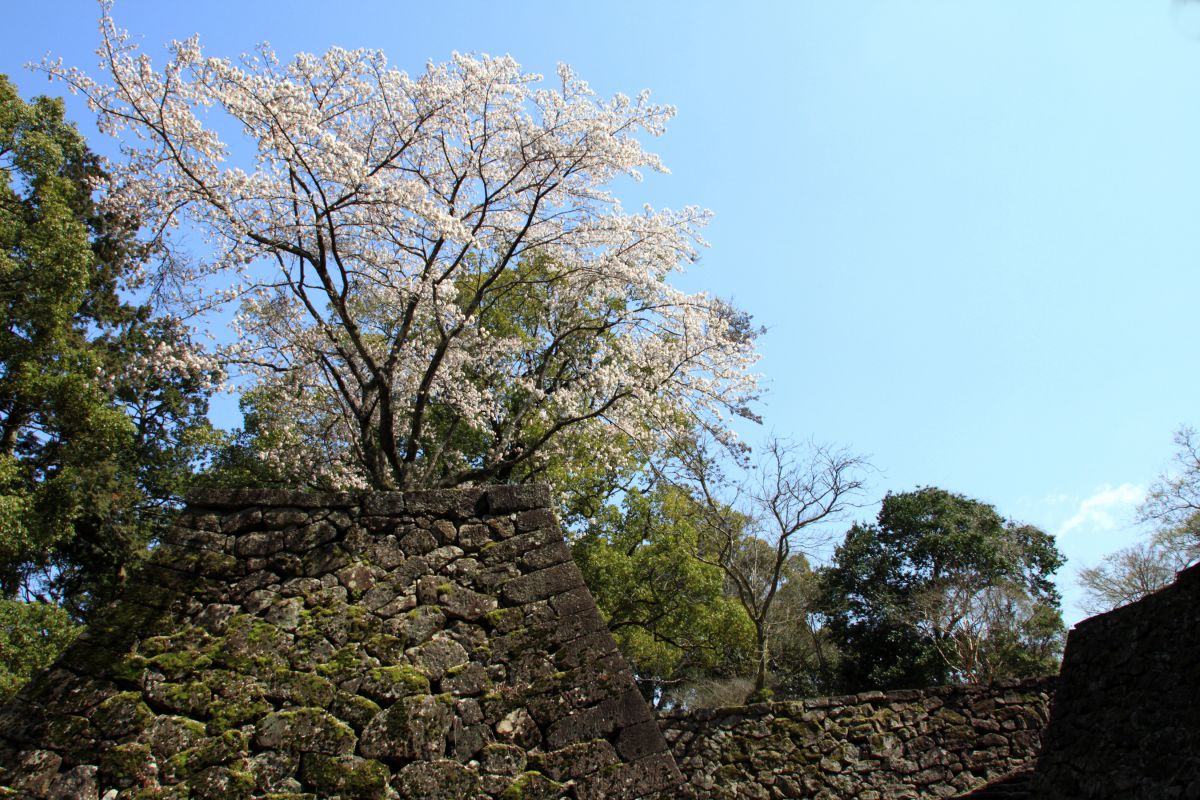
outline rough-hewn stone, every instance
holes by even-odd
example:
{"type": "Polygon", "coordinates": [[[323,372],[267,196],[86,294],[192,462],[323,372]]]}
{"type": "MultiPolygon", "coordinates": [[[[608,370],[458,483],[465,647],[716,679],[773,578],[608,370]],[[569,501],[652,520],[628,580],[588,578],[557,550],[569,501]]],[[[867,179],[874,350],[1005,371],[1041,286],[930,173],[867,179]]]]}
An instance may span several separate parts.
{"type": "Polygon", "coordinates": [[[1200,798],[1200,568],[1199,564],[1181,572],[1173,584],[1137,602],[1079,623],[1068,637],[1059,687],[1046,737],[1045,747],[1033,777],[1034,797],[1056,800],[1071,798],[1119,798],[1133,800],[1157,800],[1161,798],[1200,798]]]}
{"type": "MultiPolygon", "coordinates": [[[[921,691],[873,692],[849,696],[685,712],[664,712],[657,720],[688,783],[678,791],[660,794],[661,800],[674,797],[718,800],[737,798],[868,798],[891,800],[956,796],[1031,763],[1038,753],[1041,734],[1048,716],[1055,679],[986,686],[937,687],[921,691]]],[[[617,738],[618,753],[628,758],[642,752],[645,727],[629,726],[617,738]]]]}
{"type": "Polygon", "coordinates": [[[132,800],[179,798],[546,798],[633,797],[674,786],[682,779],[609,635],[558,530],[545,487],[499,487],[412,493],[310,494],[269,490],[195,493],[168,540],[131,579],[123,600],[102,612],[53,669],[38,677],[0,710],[0,797],[8,786],[21,797],[132,800]]]}

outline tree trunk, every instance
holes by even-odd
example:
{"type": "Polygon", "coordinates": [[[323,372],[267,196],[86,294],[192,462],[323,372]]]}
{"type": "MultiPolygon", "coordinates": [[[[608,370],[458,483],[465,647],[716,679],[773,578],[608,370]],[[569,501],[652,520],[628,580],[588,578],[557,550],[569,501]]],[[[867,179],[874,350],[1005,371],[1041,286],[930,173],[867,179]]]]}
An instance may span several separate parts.
{"type": "Polygon", "coordinates": [[[763,702],[767,683],[769,656],[769,641],[765,629],[757,628],[756,634],[758,653],[758,661],[753,698],[755,702],[763,702]]]}

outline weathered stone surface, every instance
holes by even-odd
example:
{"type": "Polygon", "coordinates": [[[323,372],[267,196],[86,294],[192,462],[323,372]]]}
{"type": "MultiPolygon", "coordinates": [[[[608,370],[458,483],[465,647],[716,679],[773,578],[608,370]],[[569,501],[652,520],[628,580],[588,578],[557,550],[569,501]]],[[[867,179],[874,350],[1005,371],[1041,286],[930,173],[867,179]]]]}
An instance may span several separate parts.
{"type": "MultiPolygon", "coordinates": [[[[928,798],[957,796],[1002,775],[1027,767],[1036,756],[1055,685],[1054,678],[984,687],[962,686],[864,694],[692,712],[665,712],[657,720],[687,781],[680,791],[656,796],[660,798],[700,798],[771,797],[766,787],[774,787],[788,796],[823,797],[928,798]],[[1000,731],[978,732],[994,726],[1000,731]]],[[[654,744],[645,726],[629,726],[617,738],[618,751],[625,761],[639,762],[652,758],[654,744]]]]}
{"type": "Polygon", "coordinates": [[[446,737],[453,724],[453,707],[440,698],[429,695],[405,697],[375,717],[365,729],[359,747],[359,752],[368,758],[385,759],[434,759],[445,755],[446,737]]]}
{"type": "Polygon", "coordinates": [[[320,708],[301,707],[268,714],[257,723],[254,744],[261,749],[280,749],[303,753],[321,753],[333,755],[348,753],[354,749],[356,738],[352,729],[343,722],[320,708]]]}
{"type": "Polygon", "coordinates": [[[440,637],[435,637],[429,641],[406,652],[407,657],[418,670],[433,680],[439,680],[452,668],[464,665],[469,661],[469,657],[462,645],[452,639],[440,637]]]}
{"type": "Polygon", "coordinates": [[[505,583],[502,588],[502,594],[505,600],[518,605],[546,599],[566,591],[577,588],[583,583],[577,567],[572,563],[559,565],[524,574],[505,583]]]}
{"type": "Polygon", "coordinates": [[[490,487],[487,491],[487,498],[488,510],[491,514],[496,515],[540,509],[549,509],[551,505],[551,500],[548,486],[541,484],[531,484],[518,486],[498,486],[490,487]]]}
{"type": "Polygon", "coordinates": [[[332,757],[319,754],[308,754],[303,757],[300,774],[303,784],[315,790],[319,797],[340,797],[358,800],[375,800],[386,796],[391,773],[382,762],[351,756],[332,757]]]}
{"type": "Polygon", "coordinates": [[[373,668],[369,670],[359,686],[360,693],[376,701],[390,703],[409,696],[430,694],[430,684],[428,676],[406,663],[397,666],[373,668]]]}
{"type": "Polygon", "coordinates": [[[392,785],[401,800],[458,800],[474,796],[478,783],[478,778],[475,772],[453,761],[445,760],[410,764],[399,771],[392,785]]]}
{"type": "Polygon", "coordinates": [[[614,800],[670,785],[679,775],[643,768],[667,753],[607,632],[557,527],[544,486],[453,491],[318,496],[274,491],[199,493],[164,543],[129,581],[124,603],[103,611],[55,667],[0,712],[0,778],[22,796],[102,796],[107,800],[390,798],[578,798],[581,778],[600,775],[614,800]]]}
{"type": "Polygon", "coordinates": [[[59,773],[50,786],[46,796],[47,800],[99,800],[99,796],[96,777],[99,768],[92,765],[81,765],[64,772],[59,773]]]}
{"type": "MultiPolygon", "coordinates": [[[[1072,798],[1200,798],[1200,564],[1181,571],[1174,583],[1139,601],[1078,623],[1068,636],[1060,682],[1042,753],[1031,780],[1035,796],[1049,800],[1072,798]]],[[[998,712],[1012,710],[1000,705],[998,712]]]]}
{"type": "Polygon", "coordinates": [[[497,600],[491,596],[458,586],[448,585],[445,591],[438,592],[437,601],[449,616],[470,621],[477,620],[497,607],[497,600]]]}

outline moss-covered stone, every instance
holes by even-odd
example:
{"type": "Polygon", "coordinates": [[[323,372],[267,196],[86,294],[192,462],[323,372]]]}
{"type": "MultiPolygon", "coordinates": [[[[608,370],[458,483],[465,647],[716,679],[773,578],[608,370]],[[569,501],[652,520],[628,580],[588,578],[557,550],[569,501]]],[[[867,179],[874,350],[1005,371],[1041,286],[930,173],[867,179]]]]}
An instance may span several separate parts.
{"type": "Polygon", "coordinates": [[[267,697],[281,700],[297,706],[327,708],[333,701],[337,689],[329,680],[317,674],[281,669],[276,671],[266,683],[267,697]]]}
{"type": "Polygon", "coordinates": [[[351,725],[356,731],[361,732],[381,710],[380,706],[373,701],[360,695],[347,692],[339,691],[336,695],[331,707],[332,714],[351,725]]]}
{"type": "Polygon", "coordinates": [[[482,617],[486,624],[499,633],[509,633],[521,627],[524,622],[524,613],[519,607],[495,608],[487,613],[482,617]]]}
{"type": "Polygon", "coordinates": [[[216,734],[257,720],[272,710],[272,706],[260,695],[237,694],[224,696],[214,699],[210,709],[210,718],[207,725],[209,732],[216,734]]]}
{"type": "Polygon", "coordinates": [[[223,644],[215,655],[218,663],[238,672],[266,676],[288,666],[283,654],[288,650],[292,642],[291,637],[277,627],[248,614],[239,614],[230,619],[223,644]]]}
{"type": "Polygon", "coordinates": [[[147,740],[157,760],[162,762],[179,753],[202,742],[206,736],[205,726],[200,722],[183,717],[162,715],[156,718],[147,730],[147,740]]]}
{"type": "Polygon", "coordinates": [[[76,715],[52,715],[46,724],[43,735],[43,742],[47,748],[58,751],[78,751],[90,746],[93,740],[94,732],[89,723],[87,718],[76,715]]]}
{"type": "Polygon", "coordinates": [[[255,742],[256,746],[263,749],[279,749],[303,753],[321,753],[329,755],[339,755],[351,752],[354,748],[357,738],[353,729],[321,708],[296,708],[268,714],[256,725],[255,742]]]}
{"type": "Polygon", "coordinates": [[[166,761],[162,770],[164,778],[169,782],[183,781],[210,767],[234,762],[247,756],[249,749],[249,739],[245,732],[232,730],[225,732],[219,736],[206,739],[197,745],[177,753],[166,761]]]}
{"type": "Polygon", "coordinates": [[[457,800],[474,796],[478,786],[478,779],[474,772],[455,762],[446,760],[436,760],[412,763],[404,767],[397,775],[392,785],[401,800],[457,800]]]}
{"type": "Polygon", "coordinates": [[[339,796],[348,800],[376,800],[385,796],[391,774],[389,769],[379,761],[350,756],[333,757],[320,754],[306,754],[302,760],[301,779],[307,788],[314,790],[319,797],[339,796]]]}
{"type": "Polygon", "coordinates": [[[333,656],[316,666],[316,672],[337,685],[349,680],[354,680],[360,677],[364,666],[370,666],[364,663],[366,656],[357,646],[350,645],[338,648],[334,651],[333,656]]]}
{"type": "Polygon", "coordinates": [[[156,766],[149,746],[141,741],[117,745],[104,752],[99,765],[102,783],[123,789],[142,785],[155,774],[156,766]]]}
{"type": "Polygon", "coordinates": [[[500,796],[500,800],[553,800],[561,795],[563,784],[558,783],[535,771],[529,771],[520,775],[504,789],[500,796]]]}
{"type": "Polygon", "coordinates": [[[403,698],[372,720],[363,733],[359,748],[360,753],[368,758],[429,759],[441,757],[445,753],[446,739],[454,718],[454,708],[427,695],[417,695],[403,698]]]}
{"type": "MultiPolygon", "coordinates": [[[[131,580],[132,610],[110,615],[90,632],[96,670],[69,668],[70,673],[100,676],[102,690],[47,692],[47,709],[57,696],[70,697],[54,737],[85,771],[98,764],[100,793],[116,788],[116,800],[383,798],[535,798],[562,794],[562,779],[527,759],[557,718],[573,712],[583,721],[623,717],[639,709],[597,704],[608,696],[602,691],[571,694],[575,672],[552,675],[528,665],[538,662],[552,671],[560,609],[545,598],[523,608],[495,609],[502,585],[538,568],[517,560],[529,543],[515,542],[488,565],[463,550],[487,546],[492,535],[514,534],[512,520],[489,519],[487,495],[453,506],[453,520],[435,518],[445,509],[409,515],[402,503],[397,518],[363,522],[360,500],[347,496],[332,534],[330,511],[299,503],[300,494],[250,494],[206,508],[208,537],[193,537],[192,546],[225,548],[238,556],[158,552],[153,558],[178,566],[158,583],[131,580]],[[301,541],[291,534],[325,528],[321,541],[301,541]],[[542,693],[559,699],[558,704],[533,705],[542,693]],[[264,529],[267,514],[275,523],[290,520],[275,532],[264,529]],[[399,540],[409,535],[413,551],[405,554],[399,540]],[[216,572],[189,577],[188,569],[216,572]],[[97,698],[81,705],[81,693],[97,698]]],[[[46,726],[40,719],[27,726],[41,736],[46,726]]]]}
{"type": "Polygon", "coordinates": [[[410,665],[400,665],[369,669],[359,691],[373,699],[386,702],[393,702],[402,698],[414,695],[430,694],[430,682],[428,677],[410,665]]]}
{"type": "Polygon", "coordinates": [[[248,800],[252,797],[255,787],[254,775],[249,770],[223,766],[213,766],[201,772],[189,781],[190,795],[193,800],[248,800]]]}
{"type": "Polygon", "coordinates": [[[386,664],[394,664],[402,658],[405,647],[405,641],[399,637],[384,633],[378,633],[369,638],[364,644],[366,652],[386,664]]]}
{"type": "Polygon", "coordinates": [[[114,694],[97,706],[92,715],[92,723],[98,731],[109,738],[116,739],[141,731],[150,723],[154,716],[149,707],[145,704],[141,693],[131,691],[114,694]]]}

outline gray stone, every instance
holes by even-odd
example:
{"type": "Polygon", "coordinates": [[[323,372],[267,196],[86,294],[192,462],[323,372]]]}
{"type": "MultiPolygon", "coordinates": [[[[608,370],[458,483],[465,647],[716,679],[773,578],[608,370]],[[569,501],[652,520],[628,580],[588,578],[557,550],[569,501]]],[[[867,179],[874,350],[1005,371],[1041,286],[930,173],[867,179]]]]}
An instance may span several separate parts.
{"type": "Polygon", "coordinates": [[[467,664],[470,659],[465,649],[457,642],[451,639],[440,637],[435,637],[429,641],[407,651],[406,656],[416,668],[433,680],[440,680],[452,668],[467,664]]]}
{"type": "Polygon", "coordinates": [[[99,800],[97,781],[98,767],[90,765],[80,765],[58,775],[52,783],[46,796],[47,800],[99,800]]]}
{"type": "Polygon", "coordinates": [[[452,727],[454,716],[452,707],[441,699],[428,695],[414,695],[400,700],[378,715],[366,726],[359,743],[359,753],[367,758],[388,759],[430,760],[444,756],[446,748],[446,737],[452,727]]]}

